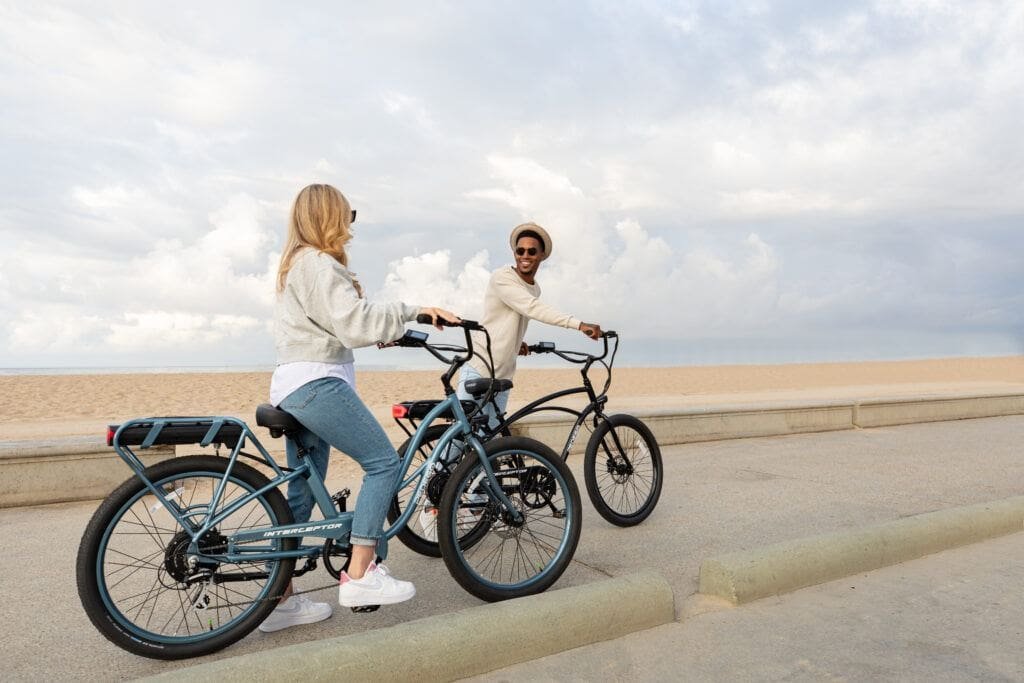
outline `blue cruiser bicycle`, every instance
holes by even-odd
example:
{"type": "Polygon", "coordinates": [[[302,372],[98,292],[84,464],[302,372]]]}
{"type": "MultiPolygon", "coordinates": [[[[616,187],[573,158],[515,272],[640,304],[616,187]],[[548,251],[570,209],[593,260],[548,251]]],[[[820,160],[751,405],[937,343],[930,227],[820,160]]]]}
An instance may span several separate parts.
{"type": "MultiPolygon", "coordinates": [[[[76,560],[79,597],[92,623],[114,644],[136,654],[159,659],[181,659],[213,653],[243,638],[270,614],[292,577],[314,570],[319,560],[336,580],[348,562],[352,513],[345,509],[349,490],[330,495],[317,471],[304,461],[294,469],[278,466],[245,422],[235,418],[210,416],[138,418],[109,428],[108,442],[134,473],[98,507],[84,533],[76,560]],[[295,524],[280,487],[294,480],[305,481],[324,519],[295,524]],[[177,457],[145,467],[134,452],[159,444],[214,446],[214,454],[177,457]]],[[[465,331],[466,347],[426,345],[426,334],[410,329],[396,345],[425,347],[450,366],[442,378],[446,397],[427,413],[413,438],[421,441],[436,419],[451,420],[424,462],[410,467],[420,445],[405,450],[399,491],[410,487],[420,496],[455,438],[469,447],[440,494],[437,539],[448,570],[462,587],[482,600],[495,601],[543,592],[559,578],[572,559],[580,535],[581,503],[575,480],[561,458],[544,444],[528,438],[508,437],[481,443],[470,425],[476,408],[458,401],[450,381],[474,351],[470,329],[483,331],[490,356],[490,340],[482,326],[467,320],[457,324],[465,331]]],[[[265,403],[257,409],[256,421],[274,437],[288,436],[299,426],[292,416],[265,403]]],[[[384,531],[390,539],[406,526],[416,507],[410,507],[384,531]]]]}

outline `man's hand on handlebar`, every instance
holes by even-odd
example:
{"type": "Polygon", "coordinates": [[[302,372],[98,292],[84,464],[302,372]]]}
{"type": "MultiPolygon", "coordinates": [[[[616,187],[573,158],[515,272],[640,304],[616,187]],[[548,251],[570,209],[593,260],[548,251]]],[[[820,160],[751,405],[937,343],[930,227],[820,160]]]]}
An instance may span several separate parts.
{"type": "Polygon", "coordinates": [[[521,342],[521,343],[518,355],[522,356],[526,356],[530,354],[530,348],[525,342],[521,342]]]}
{"type": "Polygon", "coordinates": [[[602,331],[599,324],[583,323],[581,322],[578,329],[588,337],[594,340],[599,339],[602,335],[602,331]]]}
{"type": "Polygon", "coordinates": [[[440,330],[444,329],[441,320],[451,323],[460,323],[461,319],[456,315],[444,309],[433,307],[425,307],[420,309],[417,319],[418,323],[424,315],[430,317],[430,324],[434,325],[436,329],[440,330]]]}

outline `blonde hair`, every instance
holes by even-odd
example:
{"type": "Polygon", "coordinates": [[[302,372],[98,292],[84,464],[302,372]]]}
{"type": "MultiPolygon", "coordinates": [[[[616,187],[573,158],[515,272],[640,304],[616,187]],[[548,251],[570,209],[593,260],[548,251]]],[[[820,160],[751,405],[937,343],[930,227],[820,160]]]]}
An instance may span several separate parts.
{"type": "Polygon", "coordinates": [[[330,184],[310,184],[299,192],[292,206],[286,242],[282,252],[277,278],[277,291],[283,291],[294,258],[302,248],[310,247],[329,255],[347,268],[348,262],[345,246],[351,239],[351,207],[344,195],[330,184]]]}

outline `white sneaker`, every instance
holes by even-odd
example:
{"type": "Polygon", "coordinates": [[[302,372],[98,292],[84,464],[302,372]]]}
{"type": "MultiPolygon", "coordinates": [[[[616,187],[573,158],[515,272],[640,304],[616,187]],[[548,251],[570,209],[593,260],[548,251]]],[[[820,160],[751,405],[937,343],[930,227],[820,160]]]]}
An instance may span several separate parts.
{"type": "Polygon", "coordinates": [[[428,541],[437,542],[437,516],[438,512],[437,507],[423,507],[418,516],[418,520],[421,530],[421,536],[428,541]]]}
{"type": "Polygon", "coordinates": [[[352,579],[346,572],[342,572],[339,589],[339,605],[346,607],[356,607],[399,603],[411,599],[415,594],[415,586],[410,582],[398,580],[391,576],[385,566],[371,563],[362,579],[352,579]]]}
{"type": "Polygon", "coordinates": [[[318,622],[329,618],[334,610],[329,603],[312,602],[304,596],[294,595],[281,602],[259,626],[259,630],[265,633],[270,633],[293,626],[318,622]]]}

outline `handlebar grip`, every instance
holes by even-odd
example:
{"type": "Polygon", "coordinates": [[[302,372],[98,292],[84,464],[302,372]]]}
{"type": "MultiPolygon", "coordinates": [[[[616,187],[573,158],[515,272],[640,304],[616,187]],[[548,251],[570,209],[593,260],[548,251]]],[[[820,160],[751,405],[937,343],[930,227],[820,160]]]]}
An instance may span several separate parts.
{"type": "MultiPolygon", "coordinates": [[[[416,322],[420,324],[434,325],[435,323],[434,317],[428,314],[417,314],[416,322]]],[[[459,323],[453,323],[443,319],[438,316],[436,322],[442,326],[451,327],[457,327],[462,325],[459,323]]]]}
{"type": "MultiPolygon", "coordinates": [[[[464,319],[457,323],[450,322],[439,317],[437,317],[437,323],[445,327],[461,327],[470,330],[482,330],[483,328],[477,321],[464,319]]],[[[416,322],[419,324],[426,324],[431,325],[435,324],[433,317],[428,314],[422,314],[417,315],[416,322]]]]}
{"type": "Polygon", "coordinates": [[[615,331],[609,330],[607,331],[603,331],[603,332],[602,336],[606,338],[617,338],[618,336],[617,332],[615,331]]]}

